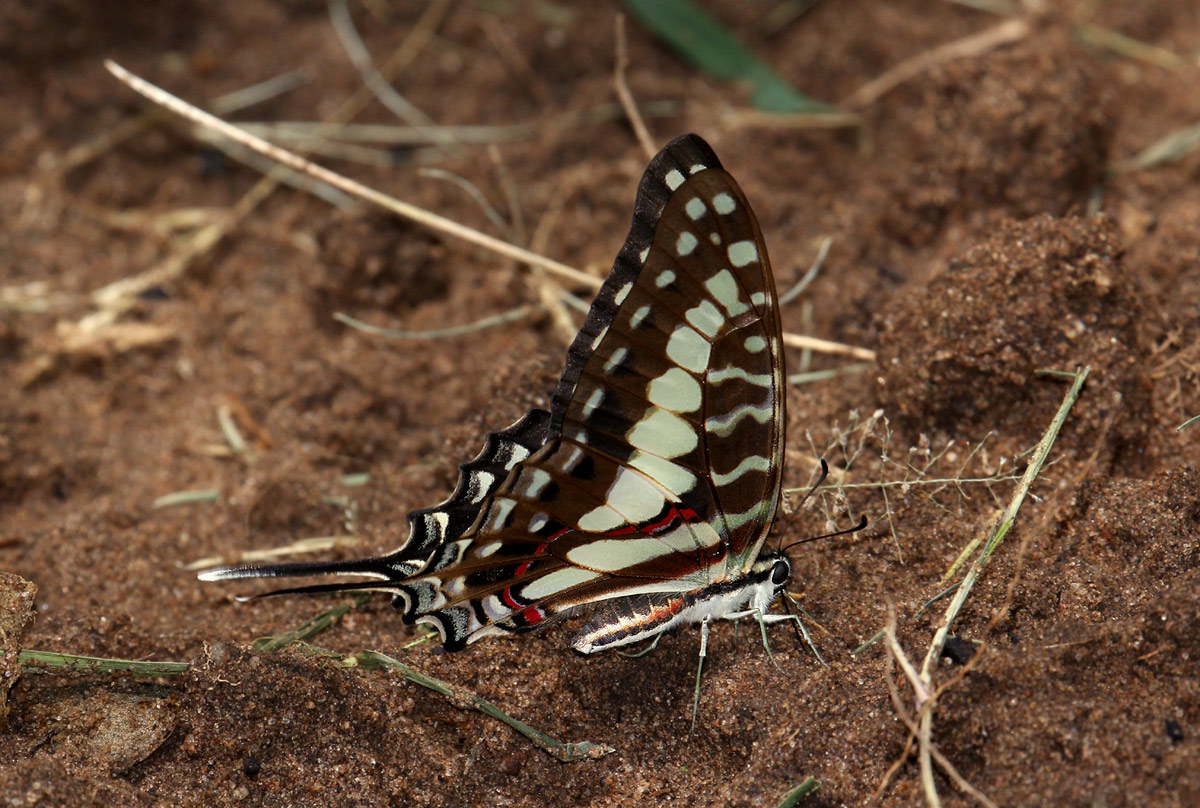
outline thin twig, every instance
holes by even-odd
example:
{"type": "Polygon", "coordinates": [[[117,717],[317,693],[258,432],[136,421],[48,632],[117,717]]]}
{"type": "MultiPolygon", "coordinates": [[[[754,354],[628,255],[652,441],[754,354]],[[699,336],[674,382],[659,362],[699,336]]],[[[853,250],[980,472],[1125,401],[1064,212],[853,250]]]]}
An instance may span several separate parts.
{"type": "Polygon", "coordinates": [[[147,98],[200,125],[214,129],[226,137],[267,156],[293,170],[310,175],[344,192],[367,201],[438,232],[484,247],[494,252],[527,264],[540,266],[548,271],[592,288],[599,288],[599,280],[560,262],[547,258],[390,196],[313,163],[300,156],[247,133],[203,111],[131,73],[111,60],[106,60],[105,65],[116,77],[147,98]]]}
{"type": "Polygon", "coordinates": [[[1024,38],[1030,31],[1030,24],[1024,19],[1010,19],[986,30],[943,45],[903,61],[861,87],[845,99],[839,106],[851,109],[860,109],[870,105],[895,87],[947,61],[982,54],[1024,38]]]}
{"type": "Polygon", "coordinates": [[[805,275],[789,290],[779,297],[779,306],[785,306],[802,293],[818,275],[833,243],[832,237],[826,237],[819,246],[817,255],[805,275]]]}
{"type": "Polygon", "coordinates": [[[390,339],[403,340],[421,340],[440,339],[461,336],[511,322],[527,318],[536,307],[524,305],[499,314],[483,318],[472,323],[451,327],[421,331],[412,331],[382,328],[363,322],[341,312],[334,313],[333,318],[338,321],[364,332],[390,339]]]}
{"type": "Polygon", "coordinates": [[[262,562],[272,560],[280,556],[324,552],[340,546],[358,544],[361,540],[358,536],[348,535],[331,536],[311,537],[298,540],[287,545],[260,550],[247,550],[232,558],[221,556],[209,556],[189,563],[183,566],[183,570],[192,571],[204,570],[213,567],[262,562]]]}
{"type": "Polygon", "coordinates": [[[627,48],[626,27],[626,16],[619,12],[616,16],[616,54],[614,76],[614,84],[618,96],[636,136],[648,161],[654,156],[657,150],[645,122],[638,111],[636,103],[626,81],[626,72],[629,64],[627,48]]]}
{"type": "Polygon", "coordinates": [[[365,87],[369,88],[377,100],[395,116],[411,125],[430,125],[434,123],[432,119],[396,91],[374,66],[369,53],[355,27],[345,0],[328,0],[328,10],[332,24],[351,62],[359,73],[365,87]]]}
{"type": "Polygon", "coordinates": [[[876,353],[869,349],[808,336],[786,333],[782,336],[784,344],[791,347],[806,348],[822,353],[836,355],[844,355],[867,361],[875,361],[876,353]]]}

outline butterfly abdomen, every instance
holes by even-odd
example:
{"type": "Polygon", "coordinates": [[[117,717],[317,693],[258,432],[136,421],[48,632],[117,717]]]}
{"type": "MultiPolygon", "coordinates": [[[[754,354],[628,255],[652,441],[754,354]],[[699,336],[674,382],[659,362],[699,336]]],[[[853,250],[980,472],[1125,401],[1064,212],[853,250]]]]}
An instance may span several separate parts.
{"type": "Polygon", "coordinates": [[[654,593],[619,599],[606,603],[584,629],[573,638],[571,645],[577,651],[588,654],[650,639],[679,625],[710,619],[719,619],[749,609],[765,610],[777,597],[782,585],[774,568],[780,557],[772,552],[759,559],[748,575],[717,582],[702,588],[684,592],[654,593]]]}

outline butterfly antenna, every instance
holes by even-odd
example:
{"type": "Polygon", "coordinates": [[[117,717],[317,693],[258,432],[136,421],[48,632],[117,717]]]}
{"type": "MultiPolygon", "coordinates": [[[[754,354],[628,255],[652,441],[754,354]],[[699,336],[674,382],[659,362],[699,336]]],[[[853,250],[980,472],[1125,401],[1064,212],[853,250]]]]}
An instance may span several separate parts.
{"type": "Polygon", "coordinates": [[[828,465],[824,458],[819,459],[820,466],[820,470],[818,478],[801,500],[794,508],[783,530],[779,531],[779,541],[777,547],[777,552],[783,552],[782,541],[783,535],[792,524],[804,503],[811,497],[827,478],[829,470],[828,465]]]}
{"type": "Polygon", "coordinates": [[[858,523],[854,526],[830,533],[820,535],[799,540],[780,548],[780,552],[785,552],[789,549],[795,546],[817,540],[836,537],[851,534],[862,530],[867,526],[868,522],[867,518],[864,514],[858,523]]]}

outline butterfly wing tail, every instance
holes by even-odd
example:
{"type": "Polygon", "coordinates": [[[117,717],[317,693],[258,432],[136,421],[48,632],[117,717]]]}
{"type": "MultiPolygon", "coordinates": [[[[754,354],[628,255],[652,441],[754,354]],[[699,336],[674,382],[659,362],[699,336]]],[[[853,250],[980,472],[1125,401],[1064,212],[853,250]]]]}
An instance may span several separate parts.
{"type": "Polygon", "coordinates": [[[332,593],[361,590],[389,590],[397,582],[404,580],[420,569],[420,562],[403,559],[394,554],[390,556],[326,562],[301,562],[261,565],[237,565],[209,570],[199,574],[198,579],[208,582],[257,578],[290,578],[335,575],[367,576],[376,580],[328,583],[275,590],[248,598],[253,599],[283,595],[332,593]]]}

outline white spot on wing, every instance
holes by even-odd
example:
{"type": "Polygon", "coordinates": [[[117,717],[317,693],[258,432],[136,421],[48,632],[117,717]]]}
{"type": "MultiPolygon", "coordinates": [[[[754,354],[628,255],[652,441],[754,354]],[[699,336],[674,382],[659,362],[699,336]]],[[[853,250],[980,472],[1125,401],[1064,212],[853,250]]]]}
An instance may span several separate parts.
{"type": "Polygon", "coordinates": [[[632,287],[632,281],[628,281],[623,286],[618,289],[614,296],[614,302],[617,306],[621,305],[628,295],[632,287]]]}
{"type": "Polygon", "coordinates": [[[497,595],[489,595],[483,599],[482,604],[484,612],[490,620],[494,621],[503,619],[509,616],[513,610],[502,602],[497,595]]]}
{"type": "Polygon", "coordinates": [[[528,532],[535,533],[544,528],[549,521],[548,514],[539,512],[532,517],[528,525],[528,532]]]}
{"type": "Polygon", "coordinates": [[[685,204],[685,210],[688,216],[693,220],[697,220],[706,214],[707,208],[703,201],[699,197],[694,197],[685,204]]]}
{"type": "Polygon", "coordinates": [[[606,335],[609,327],[606,324],[593,339],[591,346],[591,350],[595,350],[599,345],[606,335]]]}
{"type": "Polygon", "coordinates": [[[603,369],[606,374],[611,374],[613,370],[620,366],[624,361],[628,354],[628,350],[624,347],[620,347],[615,351],[604,364],[603,369]]]}
{"type": "Polygon", "coordinates": [[[698,244],[698,240],[694,234],[685,231],[679,235],[676,245],[676,251],[679,256],[683,257],[691,254],[698,244]]]}
{"type": "Polygon", "coordinates": [[[574,567],[569,567],[549,573],[538,578],[521,588],[520,595],[525,601],[535,601],[550,596],[600,577],[600,573],[574,567]]]}
{"type": "MultiPolygon", "coordinates": [[[[602,539],[575,547],[566,554],[567,560],[574,564],[594,570],[609,572],[622,570],[674,552],[673,548],[656,538],[623,538],[619,539],[602,539]]],[[[696,550],[695,542],[687,550],[696,550]]]]}
{"type": "Polygon", "coordinates": [[[504,543],[497,541],[486,544],[475,552],[478,557],[489,557],[499,550],[504,543]]]}
{"type": "Polygon", "coordinates": [[[673,270],[665,270],[657,276],[655,283],[658,288],[663,288],[674,282],[676,276],[673,270]]]}
{"type": "Polygon", "coordinates": [[[638,253],[640,261],[644,264],[648,256],[650,251],[650,247],[645,247],[638,253]]]}
{"type": "Polygon", "coordinates": [[[740,298],[739,286],[733,274],[727,269],[722,270],[704,282],[705,287],[724,308],[731,317],[738,317],[750,309],[740,298]]]}
{"type": "Polygon", "coordinates": [[[739,268],[758,261],[759,255],[756,243],[751,240],[742,240],[729,245],[727,252],[729,259],[734,266],[739,268]]]}
{"type": "Polygon", "coordinates": [[[659,515],[663,509],[665,502],[662,492],[639,473],[621,468],[606,493],[606,500],[609,507],[621,513],[629,524],[639,524],[659,515]]]}
{"type": "Polygon", "coordinates": [[[439,541],[443,540],[448,526],[449,518],[447,514],[443,512],[432,512],[425,515],[426,530],[432,535],[437,536],[439,541]]]}
{"type": "Polygon", "coordinates": [[[685,313],[685,319],[698,330],[711,339],[715,337],[725,325],[725,319],[713,303],[708,300],[702,300],[699,304],[685,313]]]}
{"type": "Polygon", "coordinates": [[[706,169],[707,167],[706,165],[699,163],[695,163],[690,168],[690,174],[695,174],[706,169]]]}
{"type": "Polygon", "coordinates": [[[693,426],[687,421],[676,414],[662,408],[654,407],[626,433],[626,438],[631,446],[666,458],[672,458],[687,454],[697,447],[699,439],[693,426]]]}
{"type": "Polygon", "coordinates": [[[583,456],[583,450],[578,446],[572,446],[570,449],[570,454],[562,463],[561,467],[564,471],[569,472],[574,469],[583,456]]]}
{"type": "Polygon", "coordinates": [[[524,496],[533,499],[537,498],[551,481],[550,474],[542,469],[533,469],[523,473],[523,479],[527,479],[528,482],[524,492],[524,496]]]}
{"type": "Polygon", "coordinates": [[[735,481],[748,472],[755,471],[766,472],[770,470],[770,464],[767,458],[755,455],[745,457],[731,472],[721,473],[714,470],[710,476],[717,485],[725,485],[735,481]]]}
{"type": "Polygon", "coordinates": [[[766,503],[760,503],[753,506],[743,513],[737,514],[724,514],[724,520],[729,530],[735,530],[752,521],[764,521],[763,511],[766,506],[766,503]]]}
{"type": "Polygon", "coordinates": [[[470,503],[477,504],[482,501],[494,483],[495,479],[495,475],[489,472],[482,470],[477,470],[471,474],[468,495],[468,499],[470,503]]]}
{"type": "Polygon", "coordinates": [[[511,469],[517,464],[529,456],[530,452],[524,446],[514,443],[501,443],[496,452],[494,458],[494,462],[501,464],[506,471],[511,469]]]}
{"type": "Polygon", "coordinates": [[[766,423],[774,416],[774,408],[769,401],[765,404],[743,404],[736,407],[724,415],[709,417],[705,422],[705,428],[707,432],[724,437],[732,433],[739,423],[747,417],[752,418],[762,424],[766,423]]]}
{"type": "Polygon", "coordinates": [[[667,186],[671,191],[675,191],[686,179],[678,169],[672,169],[665,175],[664,179],[667,186]]]}
{"type": "Polygon", "coordinates": [[[626,525],[625,519],[620,513],[605,505],[590,510],[577,520],[577,525],[580,530],[587,532],[603,532],[615,529],[626,525]]]}
{"type": "Polygon", "coordinates": [[[582,415],[584,419],[590,418],[592,414],[600,404],[604,395],[604,390],[599,388],[592,392],[592,393],[584,404],[582,410],[582,415]]]}
{"type": "Polygon", "coordinates": [[[488,525],[490,529],[497,530],[502,529],[505,525],[511,512],[516,505],[516,501],[512,499],[503,497],[493,500],[489,512],[488,525]]]}
{"type": "Polygon", "coordinates": [[[736,209],[736,204],[733,198],[726,192],[722,192],[712,197],[712,203],[714,208],[719,214],[726,215],[736,209]]]}
{"type": "Polygon", "coordinates": [[[743,368],[732,366],[710,371],[707,375],[707,381],[711,384],[718,384],[731,379],[737,379],[756,386],[771,387],[775,381],[771,374],[750,374],[743,368]]]}
{"type": "Polygon", "coordinates": [[[640,327],[642,323],[649,314],[651,309],[650,305],[646,304],[638,308],[631,317],[630,322],[630,326],[635,329],[640,327]]]}
{"type": "Polygon", "coordinates": [[[665,409],[678,413],[695,411],[700,408],[702,401],[702,393],[700,385],[693,376],[681,368],[673,367],[660,376],[652,380],[647,387],[647,397],[650,402],[665,409]]]}
{"type": "Polygon", "coordinates": [[[746,350],[752,353],[758,353],[766,348],[766,342],[761,336],[753,335],[744,340],[744,346],[746,350]]]}
{"type": "Polygon", "coordinates": [[[711,351],[711,345],[697,330],[685,325],[679,325],[672,333],[668,341],[666,349],[667,356],[678,365],[695,373],[701,373],[707,368],[711,351]]]}
{"type": "Polygon", "coordinates": [[[691,471],[671,461],[655,455],[635,450],[628,461],[628,465],[637,469],[653,479],[659,484],[679,497],[693,488],[696,482],[696,477],[691,471]]]}

